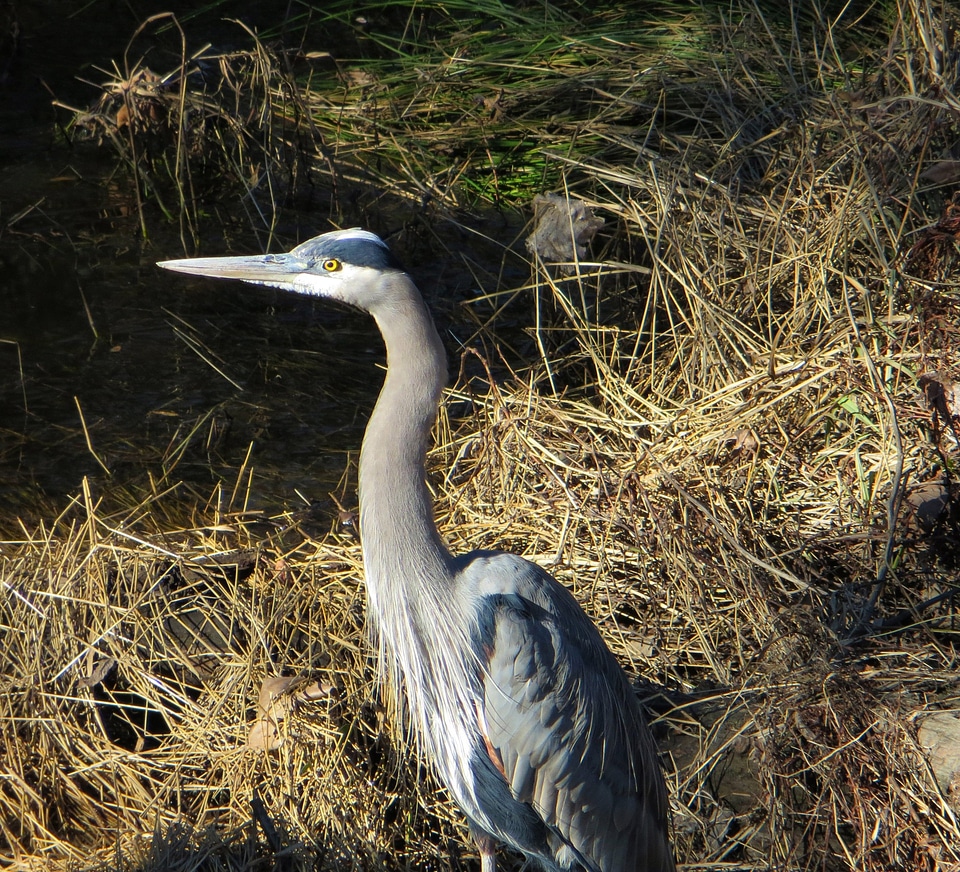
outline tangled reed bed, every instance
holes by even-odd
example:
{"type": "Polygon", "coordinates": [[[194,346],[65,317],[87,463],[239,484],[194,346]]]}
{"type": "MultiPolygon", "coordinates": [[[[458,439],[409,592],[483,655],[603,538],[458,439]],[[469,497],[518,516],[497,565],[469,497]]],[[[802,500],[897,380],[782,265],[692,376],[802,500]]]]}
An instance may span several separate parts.
{"type": "MultiPolygon", "coordinates": [[[[853,21],[813,4],[787,24],[756,4],[708,22],[678,18],[653,48],[620,13],[605,10],[578,22],[578,37],[557,38],[523,65],[543,75],[521,83],[504,26],[487,55],[465,30],[437,56],[410,52],[338,69],[334,86],[302,85],[295,100],[324,144],[309,166],[314,178],[378,188],[357,210],[392,196],[406,229],[396,239],[401,252],[451,252],[481,225],[467,214],[481,196],[502,204],[524,200],[523,163],[607,219],[589,257],[568,273],[534,262],[529,281],[502,286],[497,274],[516,275],[519,254],[507,250],[498,271],[464,261],[478,287],[446,325],[469,349],[442,414],[432,457],[440,525],[454,548],[499,547],[532,556],[573,589],[630,672],[642,679],[668,769],[679,861],[690,869],[960,869],[957,784],[922,730],[927,716],[957,711],[958,432],[955,159],[960,62],[950,10],[902,0],[853,21]]],[[[200,507],[189,528],[157,523],[174,492],[120,512],[84,493],[56,520],[4,546],[1,823],[4,851],[22,868],[173,869],[461,867],[460,826],[444,795],[399,747],[375,698],[363,635],[360,552],[348,526],[311,536],[291,512],[270,517],[200,507]],[[295,681],[258,704],[265,678],[281,674],[295,681]]],[[[559,12],[553,35],[571,25],[559,12]]]]}

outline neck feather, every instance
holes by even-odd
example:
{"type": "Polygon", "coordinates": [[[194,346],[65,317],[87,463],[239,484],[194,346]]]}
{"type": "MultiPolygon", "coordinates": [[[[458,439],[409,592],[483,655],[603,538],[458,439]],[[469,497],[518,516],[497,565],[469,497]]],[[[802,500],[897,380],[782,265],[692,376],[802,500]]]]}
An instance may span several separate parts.
{"type": "Polygon", "coordinates": [[[421,597],[443,595],[442,586],[449,583],[451,558],[438,533],[434,520],[432,500],[424,478],[424,463],[441,392],[446,380],[446,357],[440,339],[418,290],[406,276],[386,303],[372,312],[382,333],[387,350],[387,375],[379,398],[366,430],[360,460],[359,486],[361,525],[365,567],[371,611],[388,620],[391,601],[401,600],[414,606],[421,597]]]}
{"type": "Polygon", "coordinates": [[[424,460],[446,375],[446,360],[442,344],[417,288],[408,277],[393,275],[386,301],[370,308],[383,335],[387,351],[387,377],[364,437],[360,463],[360,517],[367,591],[368,619],[379,649],[378,666],[389,704],[402,716],[410,736],[434,762],[447,784],[472,784],[469,768],[476,742],[475,677],[480,669],[464,619],[470,594],[457,582],[451,557],[435,527],[432,500],[424,478],[424,460]]]}

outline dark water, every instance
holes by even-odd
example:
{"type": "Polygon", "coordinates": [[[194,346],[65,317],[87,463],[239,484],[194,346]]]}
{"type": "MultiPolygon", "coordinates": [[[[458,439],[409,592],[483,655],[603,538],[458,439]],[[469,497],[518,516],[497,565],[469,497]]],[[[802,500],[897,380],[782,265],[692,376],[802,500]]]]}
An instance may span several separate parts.
{"type": "MultiPolygon", "coordinates": [[[[17,534],[19,517],[29,525],[55,516],[87,482],[107,511],[134,505],[151,493],[178,485],[166,506],[185,518],[213,497],[225,509],[253,508],[272,513],[314,505],[321,524],[335,516],[338,499],[349,507],[355,491],[355,466],[364,424],[381,382],[382,346],[374,325],[363,315],[268,289],[194,279],[162,272],[154,262],[185,255],[179,231],[153,204],[145,209],[147,237],[142,233],[134,181],[110,150],[72,141],[61,130],[70,113],[53,110],[51,100],[86,108],[101,91],[77,79],[104,83],[111,67],[140,59],[160,73],[175,68],[179,43],[174,35],[149,28],[128,50],[129,37],[148,16],[171,9],[182,14],[191,52],[208,42],[222,48],[250,48],[250,40],[230,18],[240,18],[252,29],[315,51],[364,52],[363,38],[354,46],[328,24],[310,31],[284,15],[303,12],[302,4],[221,2],[191,17],[194,4],[93,0],[87,5],[49,1],[20,11],[18,39],[6,43],[0,102],[0,536],[17,534]]],[[[423,237],[448,236],[439,246],[453,253],[445,263],[413,254],[417,244],[393,239],[435,311],[456,373],[458,348],[474,331],[468,320],[454,317],[460,303],[475,293],[476,263],[491,263],[494,280],[504,255],[499,242],[483,249],[482,236],[510,241],[521,230],[522,218],[499,213],[474,221],[478,234],[431,222],[423,237]],[[470,247],[470,265],[459,255],[470,247]]],[[[240,192],[204,205],[207,217],[201,233],[203,255],[262,252],[266,233],[240,192]]],[[[416,204],[393,216],[380,192],[341,190],[336,211],[341,222],[380,231],[422,223],[416,204]]],[[[292,246],[331,227],[331,194],[320,182],[309,199],[283,209],[271,250],[292,246]]]]}
{"type": "MultiPolygon", "coordinates": [[[[363,419],[376,394],[379,338],[365,318],[266,290],[174,277],[155,268],[154,261],[184,255],[177,229],[152,213],[146,241],[141,234],[132,180],[110,152],[68,142],[57,130],[67,117],[50,106],[53,99],[84,107],[98,92],[76,79],[105,80],[95,67],[107,68],[144,18],[171,5],[94,1],[79,12],[75,3],[38,3],[10,14],[18,34],[4,43],[0,104],[0,531],[9,533],[21,515],[31,523],[62,508],[88,477],[93,492],[119,504],[182,480],[183,503],[204,502],[219,481],[232,493],[243,467],[241,494],[249,492],[252,506],[276,510],[327,497],[360,441],[363,419]]],[[[198,43],[228,31],[222,19],[242,15],[253,28],[276,22],[277,4],[224,4],[188,25],[198,43]]],[[[288,243],[328,228],[321,215],[307,213],[287,218],[288,243]]],[[[262,250],[253,228],[249,230],[249,252],[262,250]]]]}

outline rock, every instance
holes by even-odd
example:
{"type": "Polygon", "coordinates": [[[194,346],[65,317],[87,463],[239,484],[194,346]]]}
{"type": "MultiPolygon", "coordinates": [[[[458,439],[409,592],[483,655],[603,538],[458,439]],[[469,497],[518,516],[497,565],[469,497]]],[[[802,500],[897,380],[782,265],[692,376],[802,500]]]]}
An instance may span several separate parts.
{"type": "Polygon", "coordinates": [[[922,718],[918,732],[918,740],[927,756],[939,784],[944,792],[956,799],[960,793],[960,712],[952,711],[934,711],[922,718]]]}

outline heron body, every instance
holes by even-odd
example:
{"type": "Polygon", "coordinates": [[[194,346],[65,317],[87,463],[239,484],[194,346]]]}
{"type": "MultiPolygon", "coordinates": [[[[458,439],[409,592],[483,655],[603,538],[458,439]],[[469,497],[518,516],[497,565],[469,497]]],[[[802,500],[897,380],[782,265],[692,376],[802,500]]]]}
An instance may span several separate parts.
{"type": "Polygon", "coordinates": [[[510,845],[550,872],[669,872],[675,868],[667,832],[667,797],[654,743],[626,675],[572,595],[543,569],[515,555],[490,550],[452,556],[437,531],[425,475],[425,457],[447,373],[445,350],[418,289],[377,235],[357,229],[325,233],[284,254],[166,261],[159,266],[196,275],[235,279],[340,301],[370,312],[382,333],[388,355],[385,382],[364,434],[359,473],[360,520],[369,620],[378,644],[381,675],[421,749],[466,816],[480,848],[483,872],[494,872],[496,843],[510,845]]]}

